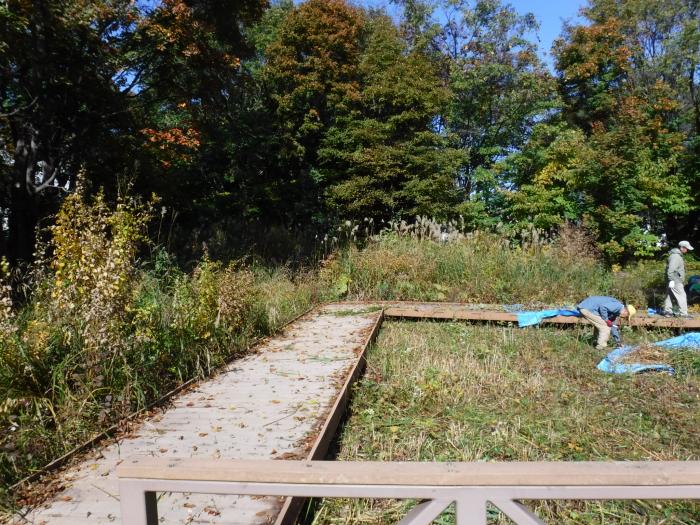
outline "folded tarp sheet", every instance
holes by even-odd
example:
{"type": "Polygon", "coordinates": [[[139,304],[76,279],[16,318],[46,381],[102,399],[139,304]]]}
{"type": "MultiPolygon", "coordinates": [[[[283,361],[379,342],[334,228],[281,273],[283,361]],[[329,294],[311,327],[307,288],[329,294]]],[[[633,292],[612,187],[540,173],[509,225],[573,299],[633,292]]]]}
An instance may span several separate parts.
{"type": "MultiPolygon", "coordinates": [[[[638,349],[638,346],[624,346],[613,350],[602,360],[598,363],[597,368],[603,372],[621,374],[633,374],[650,371],[663,371],[671,374],[675,373],[674,368],[668,364],[662,363],[645,364],[639,363],[618,363],[624,356],[638,349]]],[[[691,332],[679,336],[654,343],[655,346],[671,349],[684,348],[700,349],[700,332],[691,332]]]]}
{"type": "Polygon", "coordinates": [[[551,309],[534,312],[517,312],[518,327],[525,327],[539,324],[543,319],[548,318],[555,317],[560,315],[565,316],[575,316],[580,317],[581,315],[577,310],[567,309],[551,309]]]}

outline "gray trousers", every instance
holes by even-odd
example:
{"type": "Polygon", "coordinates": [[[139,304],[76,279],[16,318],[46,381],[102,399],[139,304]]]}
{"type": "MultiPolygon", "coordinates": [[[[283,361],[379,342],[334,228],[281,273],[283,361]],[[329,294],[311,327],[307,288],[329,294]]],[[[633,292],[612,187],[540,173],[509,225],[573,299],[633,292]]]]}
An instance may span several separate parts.
{"type": "Polygon", "coordinates": [[[675,302],[678,306],[680,315],[688,315],[687,299],[683,283],[679,281],[674,281],[674,288],[667,287],[667,294],[664,302],[663,309],[663,314],[673,314],[673,303],[675,302]]]}

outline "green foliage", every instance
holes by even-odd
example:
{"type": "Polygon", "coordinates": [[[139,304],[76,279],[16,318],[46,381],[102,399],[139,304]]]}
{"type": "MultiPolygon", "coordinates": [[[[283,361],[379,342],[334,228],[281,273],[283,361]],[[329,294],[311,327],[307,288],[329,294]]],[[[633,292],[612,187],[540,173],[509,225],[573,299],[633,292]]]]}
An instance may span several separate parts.
{"type": "Polygon", "coordinates": [[[520,15],[510,6],[493,0],[475,1],[447,1],[451,15],[440,37],[442,54],[447,58],[451,102],[446,118],[447,128],[459,137],[459,146],[468,153],[468,160],[457,174],[458,183],[464,190],[466,199],[477,198],[489,203],[495,184],[489,173],[492,163],[525,143],[533,125],[556,107],[555,82],[538,57],[536,47],[526,36],[537,30],[537,24],[532,14],[520,15]]]}
{"type": "Polygon", "coordinates": [[[464,155],[450,145],[450,139],[434,130],[434,118],[444,110],[449,94],[441,85],[436,64],[420,49],[408,50],[391,20],[382,14],[372,18],[365,26],[366,39],[359,68],[364,83],[357,110],[341,118],[329,129],[319,150],[320,167],[318,177],[329,185],[328,193],[329,203],[335,215],[342,219],[360,220],[365,217],[385,220],[423,215],[447,218],[454,214],[454,207],[459,200],[452,176],[464,160],[464,155]]]}

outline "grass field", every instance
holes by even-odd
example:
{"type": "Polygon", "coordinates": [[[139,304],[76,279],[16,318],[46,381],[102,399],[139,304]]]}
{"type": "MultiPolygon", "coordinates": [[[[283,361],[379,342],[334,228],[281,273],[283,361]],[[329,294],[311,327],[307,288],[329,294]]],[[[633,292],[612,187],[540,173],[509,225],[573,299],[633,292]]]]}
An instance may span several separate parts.
{"type": "MultiPolygon", "coordinates": [[[[427,322],[388,322],[369,354],[366,374],[355,389],[350,416],[342,434],[338,460],[506,461],[519,460],[700,460],[700,396],[699,359],[690,352],[669,356],[679,371],[678,375],[652,374],[633,376],[611,376],[597,371],[595,366],[603,355],[593,349],[591,327],[518,329],[513,327],[427,322]]],[[[547,502],[532,506],[547,523],[622,524],[688,524],[700,522],[700,506],[689,502],[547,502]]],[[[358,523],[386,523],[398,521],[412,502],[325,500],[315,518],[315,525],[358,523]]],[[[626,343],[659,340],[671,334],[657,332],[625,332],[626,343]]],[[[506,524],[510,521],[494,510],[490,514],[490,523],[506,524]]],[[[442,523],[454,522],[449,512],[439,518],[442,523]]]]}

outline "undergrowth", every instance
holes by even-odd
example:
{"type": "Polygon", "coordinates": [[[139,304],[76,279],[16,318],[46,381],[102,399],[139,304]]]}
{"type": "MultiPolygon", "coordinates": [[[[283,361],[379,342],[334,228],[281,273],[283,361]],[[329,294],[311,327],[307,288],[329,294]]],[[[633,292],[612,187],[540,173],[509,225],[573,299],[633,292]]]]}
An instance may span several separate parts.
{"type": "Polygon", "coordinates": [[[12,506],[8,486],[133,412],[149,405],[167,392],[191,378],[202,377],[245,349],[254,339],[271,333],[289,320],[326,297],[315,275],[280,268],[270,269],[233,262],[226,264],[203,258],[190,273],[182,271],[165,251],[153,248],[150,256],[141,260],[137,254],[149,249],[144,232],[150,216],[149,206],[133,202],[122,202],[111,210],[100,195],[90,201],[76,193],[67,198],[51,231],[51,238],[33,272],[33,299],[20,309],[12,308],[6,268],[0,272],[0,473],[3,506],[12,506]]]}
{"type": "MultiPolygon", "coordinates": [[[[493,233],[475,232],[464,234],[423,219],[412,228],[402,224],[393,224],[361,248],[351,245],[325,261],[324,271],[330,280],[336,283],[337,291],[354,300],[403,300],[448,301],[494,304],[523,304],[527,306],[575,304],[589,295],[611,295],[636,305],[660,308],[665,295],[664,261],[643,261],[624,268],[614,267],[610,269],[603,264],[592,237],[584,230],[571,226],[563,227],[557,237],[540,237],[535,230],[516,243],[512,238],[493,233]]],[[[700,274],[700,264],[687,257],[687,274],[700,274]]]]}

